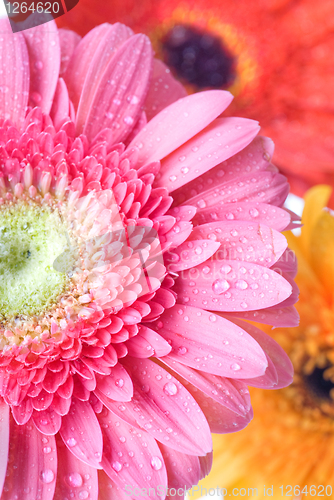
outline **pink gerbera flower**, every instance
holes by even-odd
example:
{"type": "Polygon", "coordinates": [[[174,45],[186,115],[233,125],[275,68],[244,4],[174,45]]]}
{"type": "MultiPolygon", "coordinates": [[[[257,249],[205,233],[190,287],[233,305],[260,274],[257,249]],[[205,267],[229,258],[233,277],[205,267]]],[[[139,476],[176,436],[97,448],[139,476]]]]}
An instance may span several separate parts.
{"type": "Polygon", "coordinates": [[[272,142],[258,136],[257,122],[240,118],[218,118],[231,101],[229,92],[213,91],[187,96],[162,63],[154,60],[148,39],[119,24],[98,26],[82,40],[72,32],[57,30],[54,22],[13,35],[7,21],[1,21],[0,98],[0,285],[1,343],[0,366],[0,484],[3,500],[97,499],[102,500],[136,498],[141,488],[152,488],[147,496],[165,498],[167,488],[188,488],[209,472],[211,461],[211,432],[231,432],[243,428],[253,417],[247,385],[277,389],[291,382],[291,363],[278,345],[244,318],[281,326],[294,324],[296,292],[291,285],[295,267],[286,250],[286,239],[278,232],[290,225],[290,215],[281,208],[289,189],[286,180],[271,163],[272,142]]]}

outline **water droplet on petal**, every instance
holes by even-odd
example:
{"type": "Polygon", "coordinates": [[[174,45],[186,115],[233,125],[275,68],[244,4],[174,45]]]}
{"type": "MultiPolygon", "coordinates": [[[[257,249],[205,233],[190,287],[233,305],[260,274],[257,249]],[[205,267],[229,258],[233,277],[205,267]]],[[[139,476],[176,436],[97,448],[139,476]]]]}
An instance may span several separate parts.
{"type": "Polygon", "coordinates": [[[241,368],[241,366],[239,365],[240,364],[234,363],[230,366],[231,370],[235,371],[239,371],[241,368]]]}
{"type": "Polygon", "coordinates": [[[255,218],[258,217],[259,213],[257,209],[255,208],[251,208],[249,211],[251,217],[255,218]]]}
{"type": "Polygon", "coordinates": [[[47,484],[51,483],[54,479],[55,476],[53,471],[49,469],[47,469],[41,472],[41,478],[42,482],[46,483],[47,484]]]}
{"type": "Polygon", "coordinates": [[[178,349],[178,353],[182,355],[186,354],[188,351],[188,349],[186,347],[182,346],[181,345],[178,349]]]}
{"type": "Polygon", "coordinates": [[[233,220],[235,218],[233,213],[229,212],[231,213],[228,213],[225,215],[226,219],[231,220],[233,220]]]}
{"type": "Polygon", "coordinates": [[[216,279],[212,284],[212,289],[215,294],[221,294],[228,290],[230,287],[230,285],[227,280],[216,279]]]}
{"type": "Polygon", "coordinates": [[[112,467],[116,472],[120,472],[122,469],[122,464],[119,462],[117,461],[112,463],[112,467]]]}
{"type": "Polygon", "coordinates": [[[244,290],[248,288],[248,285],[246,281],[242,280],[237,280],[236,284],[235,282],[235,287],[240,290],[244,290]]]}
{"type": "Polygon", "coordinates": [[[76,446],[77,442],[74,438],[69,438],[66,442],[69,447],[73,447],[76,446]]]}
{"type": "Polygon", "coordinates": [[[118,379],[115,381],[115,385],[121,388],[124,386],[124,380],[122,379],[118,379]]]}
{"type": "Polygon", "coordinates": [[[157,471],[161,469],[162,467],[162,462],[159,457],[155,456],[151,458],[151,465],[153,469],[157,471]]]}
{"type": "Polygon", "coordinates": [[[198,207],[200,208],[204,208],[206,207],[206,203],[205,200],[201,199],[203,200],[199,200],[197,203],[198,207]]]}
{"type": "Polygon", "coordinates": [[[73,487],[74,488],[82,486],[83,482],[82,476],[78,473],[76,472],[75,472],[68,474],[65,478],[65,479],[69,486],[73,487]]]}
{"type": "Polygon", "coordinates": [[[171,382],[169,382],[164,385],[163,389],[165,393],[166,394],[170,396],[176,395],[178,391],[178,389],[175,383],[171,382]]]}
{"type": "Polygon", "coordinates": [[[84,500],[88,499],[89,495],[89,492],[85,490],[83,490],[79,492],[78,496],[80,500],[84,500]]]}

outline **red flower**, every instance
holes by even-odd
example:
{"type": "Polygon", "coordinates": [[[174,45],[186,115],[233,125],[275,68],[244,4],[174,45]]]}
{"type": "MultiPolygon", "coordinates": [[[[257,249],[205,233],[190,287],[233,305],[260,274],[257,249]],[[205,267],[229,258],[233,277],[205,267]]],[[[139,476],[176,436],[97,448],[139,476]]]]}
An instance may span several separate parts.
{"type": "Polygon", "coordinates": [[[226,50],[234,59],[234,82],[228,81],[226,87],[237,97],[228,112],[260,120],[263,133],[273,138],[276,144],[275,160],[281,169],[290,176],[293,191],[300,195],[310,185],[319,182],[331,183],[334,173],[334,107],[332,97],[334,85],[333,61],[334,43],[334,6],[331,0],[316,3],[311,0],[259,0],[255,2],[240,0],[236,4],[227,0],[185,0],[181,3],[177,0],[118,0],[98,3],[94,0],[80,0],[79,5],[71,12],[59,20],[59,24],[83,34],[101,22],[124,22],[136,31],[147,32],[155,44],[156,51],[161,55],[164,38],[177,25],[189,26],[221,40],[226,50]]]}

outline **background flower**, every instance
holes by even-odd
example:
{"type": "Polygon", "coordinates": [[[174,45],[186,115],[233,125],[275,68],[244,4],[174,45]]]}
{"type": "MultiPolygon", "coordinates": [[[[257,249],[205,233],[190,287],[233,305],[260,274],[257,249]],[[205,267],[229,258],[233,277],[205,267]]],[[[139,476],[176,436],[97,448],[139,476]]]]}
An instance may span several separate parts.
{"type": "Polygon", "coordinates": [[[192,83],[187,89],[196,90],[196,83],[204,81],[193,75],[194,57],[202,68],[205,75],[214,72],[214,80],[220,86],[218,61],[225,61],[222,70],[226,77],[223,81],[223,88],[228,88],[237,97],[229,112],[260,120],[263,133],[273,138],[277,146],[274,160],[281,170],[288,175],[293,191],[297,194],[303,193],[307,187],[318,182],[333,182],[334,150],[333,143],[334,121],[331,89],[334,85],[332,67],[332,54],[334,50],[333,27],[333,1],[325,0],[317,4],[310,0],[258,0],[254,2],[240,0],[236,3],[222,0],[214,0],[209,3],[204,0],[147,0],[140,2],[132,0],[116,1],[107,3],[88,0],[81,0],[79,5],[66,16],[59,19],[59,24],[75,29],[82,34],[104,20],[125,22],[135,30],[147,33],[151,38],[160,57],[165,57],[170,64],[175,60],[175,49],[171,58],[171,44],[178,49],[181,62],[176,63],[177,72],[192,78],[192,83]],[[186,46],[183,41],[191,36],[184,31],[184,27],[203,33],[204,37],[197,36],[186,46]],[[222,49],[216,48],[215,39],[224,44],[222,49]],[[208,52],[210,59],[209,63],[204,62],[208,52]]]}
{"type": "Polygon", "coordinates": [[[287,181],[270,162],[274,144],[268,139],[258,136],[258,123],[244,118],[219,117],[233,98],[228,92],[215,90],[184,97],[184,91],[161,62],[153,60],[150,41],[121,24],[98,26],[81,40],[73,31],[58,32],[53,22],[13,35],[6,20],[1,22],[0,48],[1,173],[0,177],[1,279],[1,354],[0,358],[1,472],[2,499],[48,500],[74,497],[104,500],[128,498],[137,496],[135,488],[158,487],[189,487],[207,474],[211,466],[211,432],[232,432],[244,427],[253,418],[247,385],[271,388],[288,385],[292,377],[291,363],[281,348],[260,330],[250,327],[243,317],[277,325],[294,325],[298,319],[293,306],[298,293],[291,277],[295,266],[288,260],[287,241],[279,232],[292,224],[290,214],[281,208],[288,191],[287,181]]]}
{"type": "Polygon", "coordinates": [[[301,317],[299,327],[291,329],[274,329],[270,335],[281,344],[292,359],[295,371],[293,384],[289,387],[276,392],[265,393],[260,390],[251,393],[256,419],[239,435],[214,437],[214,469],[202,486],[225,487],[231,491],[232,487],[243,488],[258,487],[258,497],[264,497],[264,484],[268,488],[273,486],[273,498],[281,498],[283,484],[283,496],[289,493],[297,498],[301,492],[303,497],[322,493],[328,497],[332,497],[334,458],[333,454],[334,438],[333,416],[334,412],[333,325],[333,276],[334,218],[332,213],[325,209],[332,189],[327,186],[318,186],[307,192],[302,221],[304,225],[300,236],[288,235],[289,245],[296,255],[299,265],[296,280],[300,288],[300,297],[297,307],[301,317]],[[288,490],[287,485],[300,485],[294,489],[288,490]],[[320,485],[324,486],[323,493],[320,485]]]}

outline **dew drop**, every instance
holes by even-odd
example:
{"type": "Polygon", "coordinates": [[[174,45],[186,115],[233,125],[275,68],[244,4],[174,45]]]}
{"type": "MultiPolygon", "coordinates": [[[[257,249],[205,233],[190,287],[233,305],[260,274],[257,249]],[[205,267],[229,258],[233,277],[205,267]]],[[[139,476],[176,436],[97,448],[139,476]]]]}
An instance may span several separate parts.
{"type": "Polygon", "coordinates": [[[206,203],[205,200],[201,199],[203,200],[199,200],[197,203],[198,207],[200,208],[204,208],[206,207],[206,203]]]}
{"type": "Polygon", "coordinates": [[[68,474],[65,478],[65,479],[69,486],[73,487],[74,488],[82,486],[83,482],[82,476],[78,473],[76,472],[75,472],[68,474]]]}
{"type": "Polygon", "coordinates": [[[74,438],[69,438],[66,442],[69,447],[73,447],[76,446],[77,442],[74,438]]]}
{"type": "Polygon", "coordinates": [[[173,182],[177,179],[177,176],[173,175],[169,177],[169,179],[172,183],[173,182]]]}
{"type": "Polygon", "coordinates": [[[188,351],[188,349],[186,347],[182,346],[181,345],[178,349],[178,353],[182,355],[185,355],[188,351]]]}
{"type": "Polygon", "coordinates": [[[53,471],[49,469],[47,469],[41,472],[41,479],[43,483],[47,484],[51,483],[54,479],[55,476],[53,471]]]}
{"type": "Polygon", "coordinates": [[[216,322],[217,318],[217,316],[213,314],[212,313],[209,317],[209,320],[212,322],[216,322]]]}
{"type": "Polygon", "coordinates": [[[79,492],[78,496],[80,500],[85,500],[89,497],[89,493],[85,490],[83,490],[79,492]]]}
{"type": "Polygon", "coordinates": [[[178,389],[175,383],[171,382],[169,382],[164,385],[163,390],[167,395],[172,396],[176,395],[178,391],[178,389]]]}
{"type": "Polygon", "coordinates": [[[152,456],[151,462],[150,462],[153,469],[157,471],[161,469],[162,467],[162,462],[159,457],[155,456],[153,458],[152,456]]]}
{"type": "Polygon", "coordinates": [[[131,116],[128,116],[124,117],[123,121],[128,125],[132,125],[134,121],[134,120],[131,116]]]}
{"type": "Polygon", "coordinates": [[[115,385],[121,388],[124,386],[124,380],[122,379],[118,379],[115,381],[115,385]]]}
{"type": "Polygon", "coordinates": [[[52,450],[51,447],[44,447],[43,450],[44,453],[47,454],[51,453],[52,450]]]}
{"type": "Polygon", "coordinates": [[[230,287],[230,285],[227,280],[216,279],[212,284],[212,289],[215,294],[221,294],[228,290],[230,287]]]}
{"type": "Polygon", "coordinates": [[[235,287],[240,290],[244,290],[248,288],[248,285],[246,281],[242,280],[237,280],[236,284],[235,282],[235,287]]]}
{"type": "Polygon", "coordinates": [[[259,213],[259,211],[255,208],[251,208],[249,211],[251,217],[255,218],[258,217],[259,213]]]}
{"type": "Polygon", "coordinates": [[[231,370],[235,371],[239,371],[241,368],[241,366],[239,365],[240,364],[234,363],[230,366],[231,370]]]}
{"type": "Polygon", "coordinates": [[[222,266],[220,270],[221,273],[226,274],[230,273],[232,269],[230,265],[226,264],[222,266]]]}
{"type": "Polygon", "coordinates": [[[230,213],[226,213],[225,217],[227,218],[225,219],[232,220],[235,218],[233,213],[229,212],[230,213]]]}
{"type": "Polygon", "coordinates": [[[117,461],[112,463],[112,467],[116,472],[120,472],[122,469],[122,464],[119,462],[117,461]]]}

